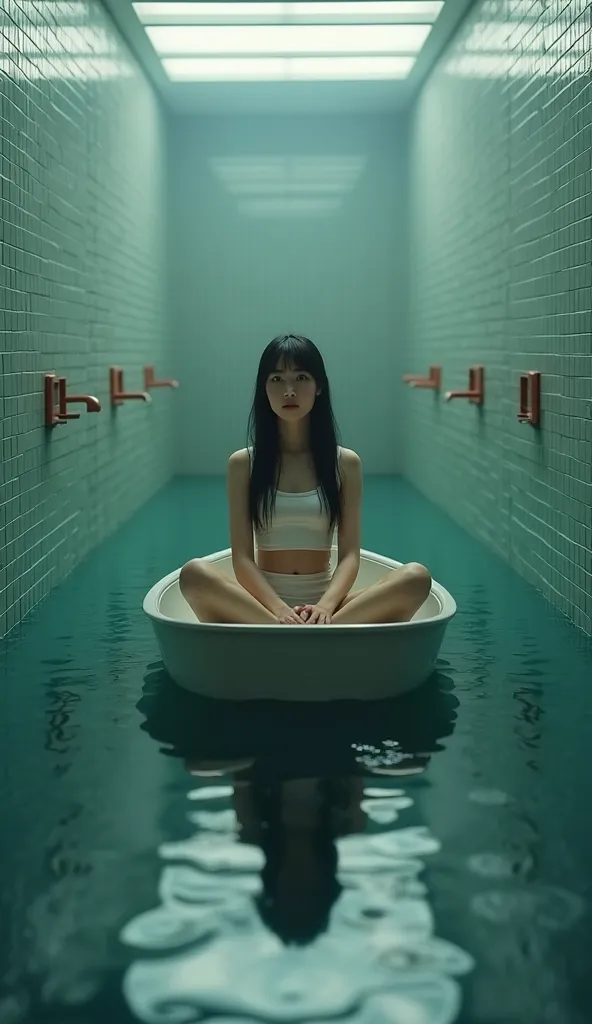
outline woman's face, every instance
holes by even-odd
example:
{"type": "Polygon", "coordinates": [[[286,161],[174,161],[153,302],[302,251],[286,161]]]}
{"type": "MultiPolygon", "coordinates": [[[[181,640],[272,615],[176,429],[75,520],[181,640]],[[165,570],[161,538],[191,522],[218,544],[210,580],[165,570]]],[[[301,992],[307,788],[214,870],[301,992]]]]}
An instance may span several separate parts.
{"type": "Polygon", "coordinates": [[[273,412],[281,419],[287,421],[301,420],[309,414],[315,402],[317,391],[316,381],[308,372],[290,367],[276,370],[268,376],[266,384],[266,393],[273,412]]]}

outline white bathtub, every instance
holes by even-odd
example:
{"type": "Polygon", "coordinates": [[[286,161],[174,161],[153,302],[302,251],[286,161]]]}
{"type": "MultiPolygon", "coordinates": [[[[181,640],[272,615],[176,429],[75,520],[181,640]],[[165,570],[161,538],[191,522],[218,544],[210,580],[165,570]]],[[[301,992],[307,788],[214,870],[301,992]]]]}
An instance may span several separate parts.
{"type": "MultiPolygon", "coordinates": [[[[456,612],[456,602],[444,588],[434,581],[430,595],[410,622],[389,624],[312,626],[221,624],[199,622],[179,591],[179,568],[155,584],[144,598],[143,609],[151,619],[166,670],[181,687],[204,696],[233,700],[269,699],[316,701],[343,699],[378,699],[396,696],[419,686],[432,674],[448,622],[456,612]]],[[[381,579],[389,568],[398,568],[401,563],[362,549],[359,573],[353,589],[371,584],[381,579]]],[[[205,557],[234,579],[230,548],[205,557]]],[[[335,565],[336,550],[331,559],[335,565]]]]}

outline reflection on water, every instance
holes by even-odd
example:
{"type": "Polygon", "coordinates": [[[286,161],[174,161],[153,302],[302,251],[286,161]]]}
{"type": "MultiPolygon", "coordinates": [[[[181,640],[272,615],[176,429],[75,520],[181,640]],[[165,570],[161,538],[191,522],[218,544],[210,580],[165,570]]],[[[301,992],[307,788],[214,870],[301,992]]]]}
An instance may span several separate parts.
{"type": "Polygon", "coordinates": [[[461,993],[455,978],[472,969],[472,958],[457,946],[436,937],[425,885],[420,880],[424,858],[441,846],[424,825],[392,827],[399,814],[413,805],[413,800],[385,782],[381,788],[366,786],[363,776],[282,778],[261,758],[213,769],[211,762],[186,761],[187,769],[202,782],[187,798],[208,809],[187,814],[199,830],[184,841],[162,844],[159,853],[165,863],[158,884],[159,904],[130,920],[121,932],[121,940],[133,948],[136,956],[125,976],[124,993],[137,1018],[150,1024],[197,1021],[211,1015],[241,1016],[254,1021],[302,1021],[345,1016],[353,1021],[402,1019],[419,1024],[446,1024],[457,1017],[461,993]],[[233,780],[229,786],[209,783],[213,770],[233,780]],[[366,832],[367,822],[382,818],[379,831],[366,832]]]}
{"type": "Polygon", "coordinates": [[[440,850],[440,843],[425,824],[400,821],[416,804],[400,783],[421,774],[442,737],[453,730],[457,702],[444,675],[434,676],[421,695],[411,693],[393,704],[308,706],[222,705],[180,691],[157,668],[148,675],[140,708],[146,717],[145,728],[179,757],[199,787],[188,789],[185,817],[192,830],[186,839],[160,844],[161,871],[154,895],[156,903],[124,924],[120,939],[135,952],[122,986],[129,1005],[138,1019],[155,1024],[171,1020],[189,1022],[220,1014],[255,1021],[309,1021],[338,1016],[352,1021],[401,1019],[413,1024],[445,1024],[457,1018],[461,996],[457,978],[472,970],[472,957],[460,947],[437,936],[424,880],[424,859],[440,850]],[[397,715],[397,738],[379,739],[387,711],[397,715]],[[427,697],[433,709],[429,717],[419,713],[427,697]]]}

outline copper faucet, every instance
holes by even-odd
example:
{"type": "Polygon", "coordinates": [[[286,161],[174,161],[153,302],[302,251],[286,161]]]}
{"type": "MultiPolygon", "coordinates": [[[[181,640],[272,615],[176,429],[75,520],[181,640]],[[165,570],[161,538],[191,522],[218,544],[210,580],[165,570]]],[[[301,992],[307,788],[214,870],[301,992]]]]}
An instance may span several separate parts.
{"type": "Polygon", "coordinates": [[[520,422],[525,422],[535,426],[539,426],[541,412],[540,408],[541,402],[541,373],[538,371],[531,371],[520,376],[520,388],[519,392],[520,400],[520,409],[517,417],[520,422]]]}
{"type": "Polygon", "coordinates": [[[123,369],[116,367],[110,367],[110,386],[111,404],[114,406],[120,405],[127,400],[140,400],[149,403],[152,401],[151,397],[146,391],[140,392],[125,392],[123,380],[123,369]]]}
{"type": "Polygon", "coordinates": [[[70,420],[80,418],[80,413],[68,413],[67,408],[68,404],[85,404],[88,412],[101,412],[101,405],[96,397],[89,395],[67,395],[67,377],[58,377],[54,374],[45,374],[45,426],[52,427],[70,420]],[[57,397],[58,407],[56,411],[56,396],[57,397]]]}
{"type": "Polygon", "coordinates": [[[144,367],[144,386],[147,391],[153,388],[178,388],[179,384],[175,379],[165,379],[157,380],[155,374],[155,367],[151,365],[144,367]]]}
{"type": "Polygon", "coordinates": [[[429,377],[422,377],[409,374],[403,376],[403,382],[414,388],[430,389],[439,391],[441,386],[441,366],[429,366],[429,377]]]}
{"type": "Polygon", "coordinates": [[[484,368],[481,366],[474,366],[469,369],[469,380],[468,389],[463,391],[460,390],[447,392],[445,396],[446,401],[457,398],[462,398],[467,399],[474,404],[482,405],[484,401],[484,368]]]}

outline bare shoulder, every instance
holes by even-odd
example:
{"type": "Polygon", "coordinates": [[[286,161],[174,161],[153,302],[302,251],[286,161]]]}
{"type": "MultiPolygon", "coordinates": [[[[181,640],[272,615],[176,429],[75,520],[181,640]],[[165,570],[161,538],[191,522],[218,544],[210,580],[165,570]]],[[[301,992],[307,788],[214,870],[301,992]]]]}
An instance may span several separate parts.
{"type": "Polygon", "coordinates": [[[340,452],[340,466],[342,471],[346,477],[357,477],[361,472],[361,460],[358,454],[352,449],[341,447],[340,452]]]}
{"type": "Polygon", "coordinates": [[[234,452],[229,456],[228,463],[228,469],[229,473],[235,473],[240,475],[243,472],[248,469],[250,463],[249,452],[247,448],[243,448],[234,452]]]}

